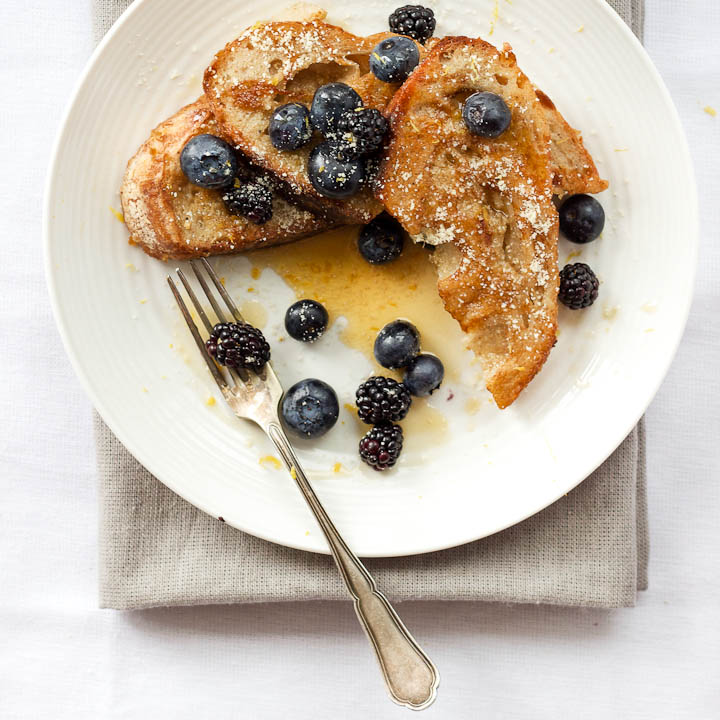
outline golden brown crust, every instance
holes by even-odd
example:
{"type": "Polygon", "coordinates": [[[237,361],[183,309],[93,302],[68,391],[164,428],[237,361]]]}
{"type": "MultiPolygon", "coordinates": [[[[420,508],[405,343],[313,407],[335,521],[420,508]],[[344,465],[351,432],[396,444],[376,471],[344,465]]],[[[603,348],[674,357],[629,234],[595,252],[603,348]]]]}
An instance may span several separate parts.
{"type": "Polygon", "coordinates": [[[189,183],[180,169],[179,156],[183,146],[192,137],[201,133],[217,134],[218,130],[206,101],[201,98],[158,125],[128,164],[121,192],[124,217],[133,242],[151,256],[161,259],[181,259],[229,253],[287,242],[319,232],[332,226],[306,210],[293,206],[275,192],[272,219],[263,225],[258,225],[242,217],[229,215],[218,191],[201,188],[189,183]]]}
{"type": "Polygon", "coordinates": [[[414,238],[438,245],[433,256],[439,271],[438,289],[446,307],[468,335],[470,346],[484,363],[488,388],[500,408],[510,405],[541,368],[556,340],[558,270],[557,265],[558,219],[554,205],[550,150],[550,127],[531,83],[518,67],[510,49],[501,52],[483,40],[455,37],[439,41],[393,99],[387,111],[391,126],[391,140],[378,178],[377,194],[392,215],[398,218],[414,238]],[[463,100],[480,89],[500,93],[514,113],[510,129],[493,141],[471,135],[461,118],[463,100]]]}
{"type": "Polygon", "coordinates": [[[367,37],[358,37],[340,28],[320,21],[297,22],[270,22],[253,26],[219,52],[204,74],[204,88],[213,112],[224,134],[257,164],[288,184],[301,203],[320,214],[339,221],[364,223],[381,212],[382,206],[367,189],[347,200],[335,200],[321,196],[312,186],[307,175],[307,163],[310,150],[320,139],[294,152],[280,152],[272,146],[266,132],[272,111],[279,105],[295,101],[310,106],[315,89],[328,82],[341,81],[353,87],[363,98],[365,106],[383,110],[398,86],[381,82],[368,71],[368,55],[378,42],[390,34],[384,33],[367,37]]]}
{"type": "Polygon", "coordinates": [[[600,177],[593,158],[584,146],[581,133],[570,126],[549,97],[542,91],[536,88],[536,94],[545,113],[551,136],[551,158],[553,173],[553,184],[556,195],[563,196],[567,194],[588,193],[599,193],[608,188],[608,182],[600,177]]]}

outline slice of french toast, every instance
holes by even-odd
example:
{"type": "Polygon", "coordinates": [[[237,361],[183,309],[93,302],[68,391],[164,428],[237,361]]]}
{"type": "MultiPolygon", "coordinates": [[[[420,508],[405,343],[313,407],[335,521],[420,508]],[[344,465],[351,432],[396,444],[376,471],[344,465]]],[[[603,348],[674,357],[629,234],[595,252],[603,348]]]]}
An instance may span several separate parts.
{"type": "Polygon", "coordinates": [[[570,126],[549,97],[542,91],[536,88],[535,92],[544,111],[550,134],[550,150],[554,192],[561,197],[567,194],[589,193],[594,194],[604,191],[608,186],[608,182],[600,177],[593,159],[585,147],[580,132],[570,126]]]}
{"type": "Polygon", "coordinates": [[[438,267],[438,289],[447,309],[468,335],[469,345],[484,365],[487,386],[500,409],[509,406],[540,370],[556,340],[558,272],[557,261],[558,217],[553,201],[555,176],[547,111],[508,46],[501,51],[481,39],[449,37],[438,42],[397,93],[387,109],[392,134],[376,183],[376,194],[415,240],[436,245],[432,258],[438,267]],[[497,139],[489,139],[470,134],[461,116],[464,100],[477,91],[489,91],[502,96],[513,114],[509,129],[497,139]]]}
{"type": "Polygon", "coordinates": [[[280,21],[257,24],[246,31],[217,54],[204,75],[204,89],[214,115],[224,135],[256,164],[272,173],[299,197],[299,202],[315,212],[333,220],[350,223],[365,223],[382,211],[382,206],[367,188],[346,200],[330,199],[319,194],[309,181],[307,167],[310,151],[319,139],[298,150],[287,152],[277,150],[270,141],[267,130],[271,114],[276,107],[289,102],[299,102],[309,107],[317,87],[332,82],[342,82],[357,90],[366,107],[384,110],[399,85],[380,82],[368,69],[369,56],[375,45],[391,34],[383,33],[367,37],[358,37],[340,28],[318,20],[310,21],[280,21]]]}
{"type": "MultiPolygon", "coordinates": [[[[218,134],[218,129],[205,98],[184,107],[156,127],[128,164],[121,191],[124,218],[133,242],[151,256],[162,259],[181,259],[229,253],[287,242],[311,235],[332,227],[331,223],[289,202],[278,192],[274,193],[272,218],[265,224],[259,225],[243,217],[229,214],[222,200],[220,191],[202,188],[190,183],[180,168],[180,152],[190,138],[202,133],[218,134]]],[[[262,180],[272,185],[272,178],[262,180]]]]}

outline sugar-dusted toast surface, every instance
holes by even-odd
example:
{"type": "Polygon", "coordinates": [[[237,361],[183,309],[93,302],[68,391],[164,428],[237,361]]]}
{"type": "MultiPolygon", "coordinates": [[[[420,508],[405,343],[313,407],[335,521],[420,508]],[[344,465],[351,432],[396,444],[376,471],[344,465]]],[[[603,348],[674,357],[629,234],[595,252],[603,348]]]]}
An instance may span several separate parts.
{"type": "Polygon", "coordinates": [[[484,365],[487,386],[501,409],[511,404],[542,367],[556,339],[558,271],[557,262],[558,217],[552,198],[554,193],[550,129],[545,109],[509,48],[501,51],[480,39],[453,37],[439,41],[394,97],[388,109],[392,135],[377,182],[376,194],[415,239],[437,246],[433,256],[438,268],[438,289],[446,307],[469,337],[469,345],[484,365]],[[499,139],[487,139],[470,134],[460,116],[465,99],[475,91],[490,91],[502,96],[512,111],[512,125],[499,139]]]}
{"type": "MultiPolygon", "coordinates": [[[[594,161],[584,144],[581,133],[570,125],[547,94],[535,86],[535,91],[543,109],[550,134],[550,150],[551,166],[555,194],[560,197],[570,194],[585,193],[595,194],[604,191],[608,186],[607,181],[601,178],[594,161]]],[[[431,38],[425,46],[429,50],[444,40],[440,38],[431,38]]],[[[511,51],[510,45],[505,45],[503,50],[511,51]]]]}
{"type": "Polygon", "coordinates": [[[380,82],[368,69],[368,57],[374,46],[390,34],[384,33],[367,37],[358,37],[340,28],[318,20],[310,21],[280,21],[258,24],[250,28],[220,51],[205,72],[204,90],[222,132],[254,162],[285,182],[303,204],[318,213],[337,221],[365,223],[381,212],[382,207],[367,188],[347,200],[330,199],[320,195],[312,186],[307,175],[307,163],[310,150],[320,139],[316,138],[308,145],[293,152],[282,152],[273,147],[267,133],[271,113],[277,106],[294,101],[310,106],[315,90],[323,84],[339,81],[352,86],[363,99],[365,106],[384,110],[399,85],[380,82]]]}
{"type": "Polygon", "coordinates": [[[218,129],[206,101],[202,98],[182,109],[154,129],[148,139],[129,162],[121,190],[123,213],[132,240],[148,254],[161,259],[180,259],[228,253],[292,241],[328,229],[332,224],[288,202],[278,193],[274,193],[273,216],[266,224],[258,225],[243,217],[231,215],[225,207],[219,191],[201,188],[190,183],[180,168],[179,158],[182,148],[191,137],[201,133],[218,134],[218,129]]]}

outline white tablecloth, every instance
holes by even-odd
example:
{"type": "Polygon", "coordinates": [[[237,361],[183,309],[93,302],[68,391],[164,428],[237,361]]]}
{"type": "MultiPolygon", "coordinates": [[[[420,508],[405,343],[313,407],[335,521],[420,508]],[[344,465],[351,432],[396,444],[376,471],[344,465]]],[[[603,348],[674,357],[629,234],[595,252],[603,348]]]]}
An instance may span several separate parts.
{"type": "MultiPolygon", "coordinates": [[[[235,717],[257,720],[274,719],[399,717],[403,712],[387,700],[370,653],[348,603],[176,609],[125,613],[96,610],[96,507],[91,408],[64,355],[47,303],[40,241],[42,189],[50,148],[64,105],[92,46],[89,3],[66,0],[4,0],[0,9],[2,109],[0,113],[0,161],[2,165],[0,348],[0,719],[169,718],[180,720],[235,717]]],[[[701,254],[696,297],[685,339],[670,373],[648,413],[651,550],[650,587],[634,610],[607,612],[549,608],[430,603],[405,605],[401,613],[442,670],[441,696],[429,718],[690,718],[700,720],[720,717],[720,392],[720,172],[720,121],[702,111],[706,104],[720,109],[720,4],[709,0],[647,0],[646,44],[680,110],[696,163],[702,221],[701,254]]]]}

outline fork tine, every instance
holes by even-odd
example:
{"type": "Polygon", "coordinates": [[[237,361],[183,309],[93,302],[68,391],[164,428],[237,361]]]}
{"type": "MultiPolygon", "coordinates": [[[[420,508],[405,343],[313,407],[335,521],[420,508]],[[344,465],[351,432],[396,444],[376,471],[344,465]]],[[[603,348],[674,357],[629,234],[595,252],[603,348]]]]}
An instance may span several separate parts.
{"type": "MultiPolygon", "coordinates": [[[[196,276],[202,287],[220,322],[226,322],[225,317],[205,279],[199,270],[194,260],[192,260],[191,265],[196,276]]],[[[228,369],[235,387],[240,383],[247,383],[250,379],[250,374],[244,369],[228,369]]],[[[198,313],[205,317],[198,300],[194,294],[189,284],[180,270],[178,270],[184,285],[192,299],[198,313]]],[[[205,322],[210,334],[212,331],[212,327],[206,319],[205,322]]]]}
{"type": "Polygon", "coordinates": [[[199,282],[219,321],[224,323],[226,320],[224,313],[217,302],[204,277],[198,268],[197,264],[193,261],[190,262],[191,266],[199,282]]]}
{"type": "Polygon", "coordinates": [[[171,276],[167,275],[167,281],[173,294],[177,304],[196,343],[196,344],[220,390],[224,393],[229,387],[224,377],[213,360],[208,353],[204,343],[186,305],[179,292],[171,276]]]}
{"type": "MultiPolygon", "coordinates": [[[[177,268],[176,272],[191,300],[209,335],[212,332],[213,326],[210,322],[207,316],[197,298],[193,290],[181,269],[177,268]]],[[[223,320],[219,318],[222,322],[223,320]]]]}
{"type": "Polygon", "coordinates": [[[227,306],[234,318],[240,323],[244,323],[245,321],[242,315],[228,293],[210,264],[206,258],[201,258],[201,261],[205,269],[227,306]]]}

